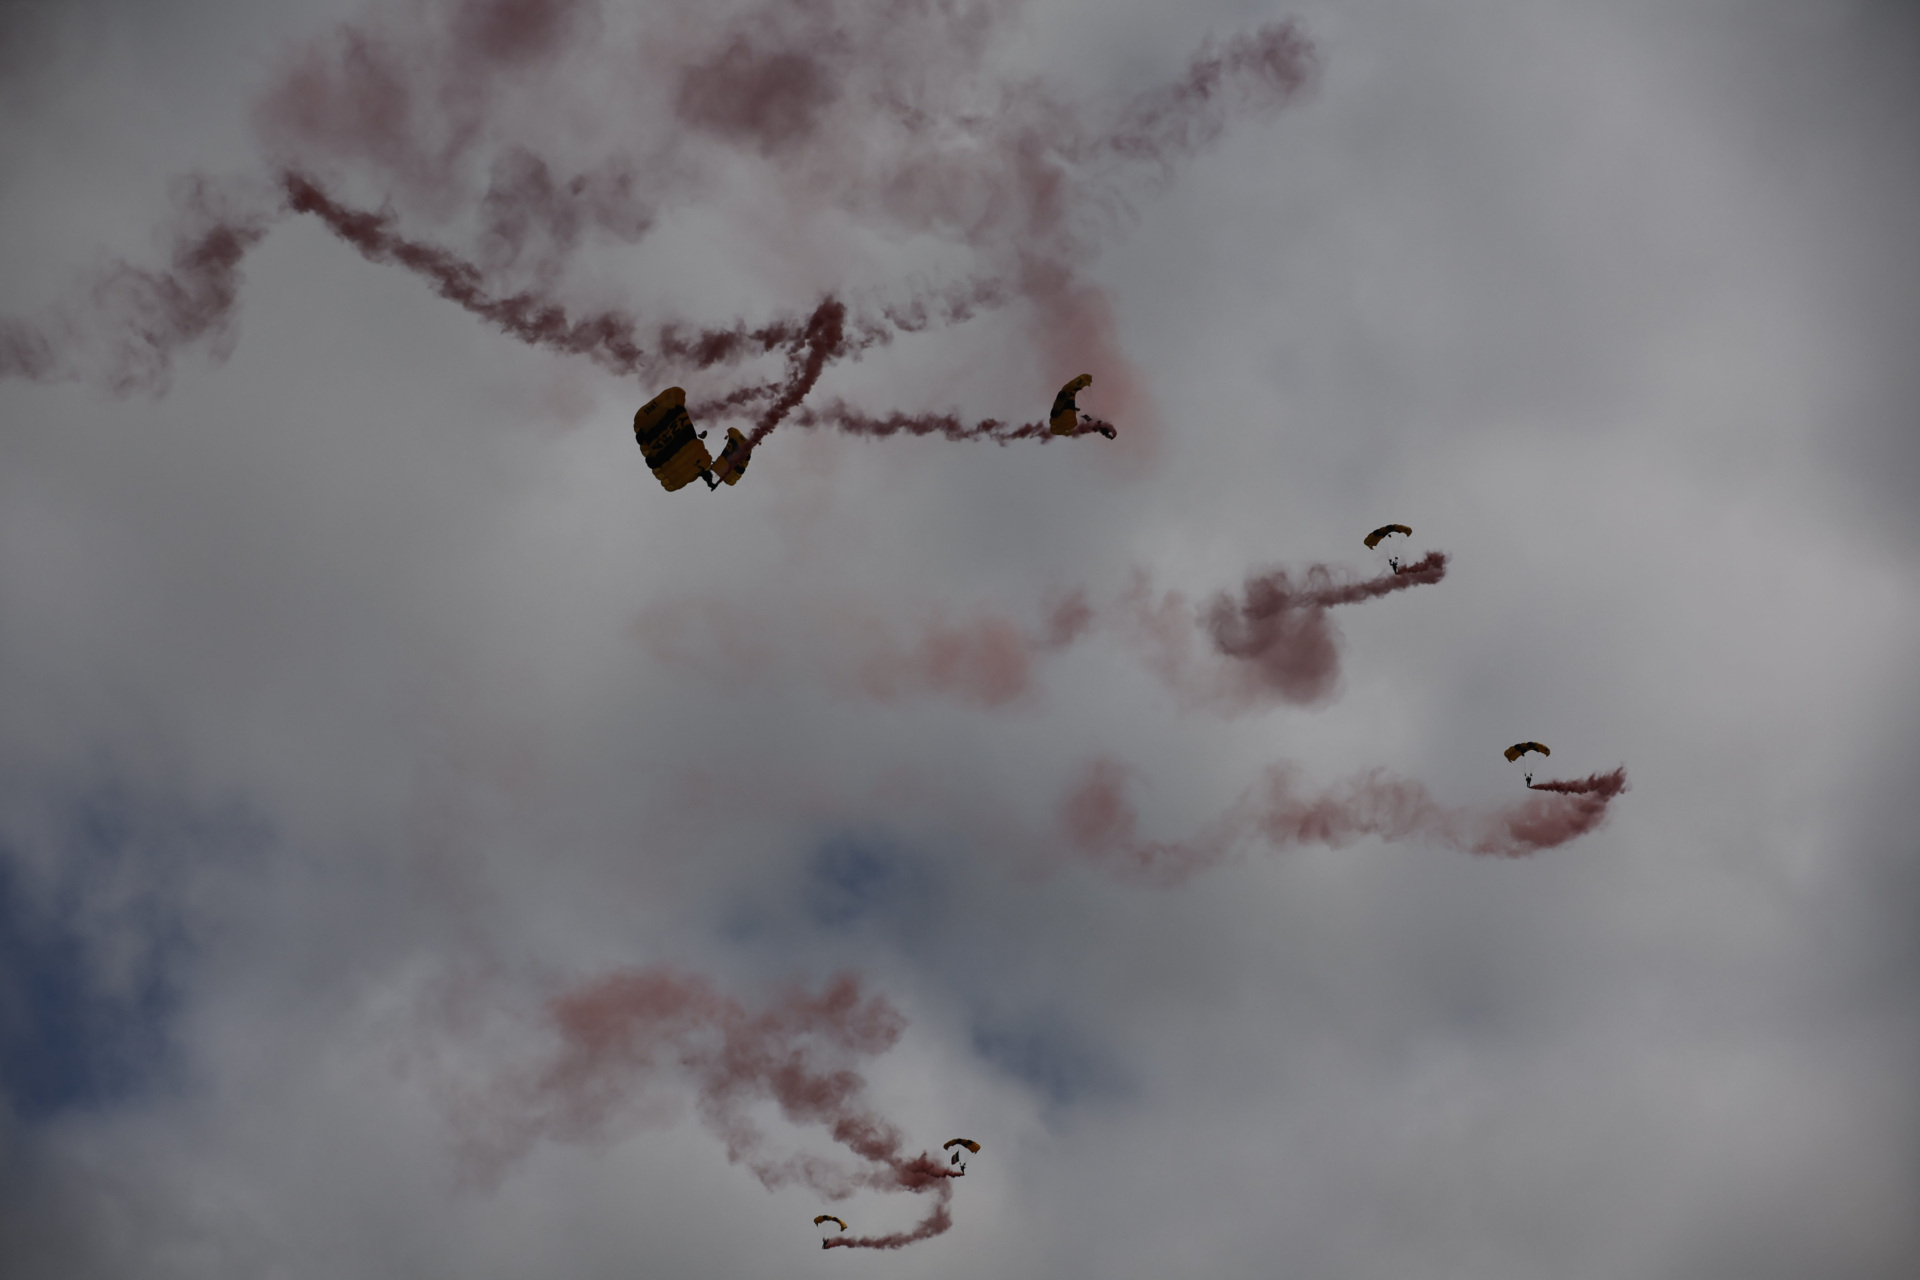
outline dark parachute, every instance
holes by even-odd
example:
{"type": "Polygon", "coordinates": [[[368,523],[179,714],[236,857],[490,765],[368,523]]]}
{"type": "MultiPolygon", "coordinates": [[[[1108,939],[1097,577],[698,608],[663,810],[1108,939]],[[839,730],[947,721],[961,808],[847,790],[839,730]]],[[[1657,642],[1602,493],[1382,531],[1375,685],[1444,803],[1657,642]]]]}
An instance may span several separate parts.
{"type": "MultiPolygon", "coordinates": [[[[1069,436],[1076,434],[1082,424],[1075,398],[1077,392],[1091,384],[1091,375],[1081,374],[1065,384],[1057,394],[1049,415],[1049,423],[1051,434],[1069,436]]],[[[1116,435],[1115,428],[1103,423],[1091,422],[1093,428],[1112,440],[1116,435]]]]}
{"type": "Polygon", "coordinates": [[[1371,532],[1364,540],[1365,546],[1370,549],[1374,548],[1384,539],[1395,533],[1410,537],[1412,531],[1410,527],[1400,524],[1389,524],[1380,527],[1371,532]]]}
{"type": "MultiPolygon", "coordinates": [[[[634,421],[636,440],[648,465],[667,491],[674,491],[685,486],[697,477],[705,480],[710,490],[718,486],[712,471],[713,459],[693,426],[685,407],[685,389],[676,386],[668,388],[637,410],[634,421]]],[[[737,470],[745,469],[743,461],[737,470]]]]}
{"type": "Polygon", "coordinates": [[[730,486],[736,484],[744,473],[751,458],[752,446],[747,439],[737,428],[729,427],[727,443],[715,465],[715,473],[720,481],[730,486]]]}
{"type": "Polygon", "coordinates": [[[1543,744],[1535,741],[1525,741],[1514,744],[1505,750],[1504,754],[1506,759],[1510,761],[1515,761],[1530,750],[1546,756],[1550,756],[1550,749],[1543,744]]]}

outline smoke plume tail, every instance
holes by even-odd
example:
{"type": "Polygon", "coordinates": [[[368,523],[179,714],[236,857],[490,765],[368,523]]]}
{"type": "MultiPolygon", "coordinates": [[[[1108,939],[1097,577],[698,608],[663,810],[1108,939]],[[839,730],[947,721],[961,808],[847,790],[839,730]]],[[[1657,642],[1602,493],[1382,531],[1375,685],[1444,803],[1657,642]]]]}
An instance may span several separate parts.
{"type": "Polygon", "coordinates": [[[1147,841],[1137,835],[1138,815],[1127,793],[1131,776],[1125,765],[1099,757],[1060,801],[1059,822],[1068,842],[1079,854],[1123,877],[1161,885],[1175,884],[1221,863],[1255,837],[1277,851],[1311,843],[1338,849],[1362,838],[1429,841],[1481,856],[1522,857],[1564,844],[1601,826],[1612,801],[1628,789],[1625,766],[1575,782],[1543,784],[1534,789],[1552,792],[1512,805],[1480,809],[1442,806],[1421,783],[1376,769],[1317,791],[1304,791],[1293,766],[1270,767],[1266,779],[1194,836],[1182,841],[1147,841]]]}

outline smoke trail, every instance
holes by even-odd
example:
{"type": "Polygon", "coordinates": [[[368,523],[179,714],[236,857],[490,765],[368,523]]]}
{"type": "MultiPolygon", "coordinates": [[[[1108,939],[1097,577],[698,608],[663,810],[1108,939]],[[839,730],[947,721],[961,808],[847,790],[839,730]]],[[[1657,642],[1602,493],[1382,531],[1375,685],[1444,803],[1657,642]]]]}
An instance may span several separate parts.
{"type": "Polygon", "coordinates": [[[231,353],[241,280],[240,265],[247,252],[266,234],[275,214],[252,188],[195,175],[174,182],[175,223],[166,270],[147,269],[116,260],[95,272],[84,287],[35,323],[0,317],[0,376],[43,382],[82,381],[102,385],[118,396],[140,391],[162,395],[170,384],[174,357],[180,348],[206,340],[216,362],[231,353]]]}
{"type": "Polygon", "coordinates": [[[1366,601],[1443,580],[1449,558],[1445,551],[1433,551],[1398,572],[1354,581],[1323,564],[1310,565],[1297,583],[1285,568],[1248,578],[1238,599],[1224,592],[1214,597],[1196,620],[1182,593],[1170,592],[1155,601],[1142,574],[1125,600],[1136,638],[1146,650],[1150,669],[1185,702],[1231,715],[1280,702],[1309,706],[1329,701],[1338,689],[1340,670],[1339,632],[1328,612],[1332,607],[1366,601]],[[1213,662],[1195,658],[1192,641],[1197,631],[1211,639],[1213,662]]]}
{"type": "Polygon", "coordinates": [[[605,1137],[622,1124],[647,1088],[671,1077],[691,1084],[700,1118],[725,1144],[729,1162],[744,1164],[767,1189],[800,1184],[833,1201],[867,1189],[931,1195],[934,1203],[917,1226],[894,1235],[836,1240],[843,1247],[896,1248],[950,1228],[951,1174],[928,1154],[906,1155],[904,1135],[865,1101],[865,1081],[848,1063],[885,1052],[899,1040],[906,1020],[884,997],[866,995],[853,975],[835,977],[816,995],[797,987],[782,991],[762,1010],[752,1012],[699,977],[655,967],[617,971],[576,985],[545,1003],[545,1022],[559,1043],[545,1065],[500,1082],[463,1102],[466,1160],[478,1180],[490,1183],[541,1139],[579,1142],[605,1137]],[[767,1101],[792,1125],[821,1127],[852,1161],[778,1152],[750,1113],[767,1101]]]}
{"type": "Polygon", "coordinates": [[[955,619],[940,611],[920,621],[903,641],[895,624],[852,601],[836,602],[820,621],[818,601],[794,602],[779,610],[779,623],[714,599],[681,597],[656,599],[635,619],[634,634],[653,656],[668,664],[732,681],[764,670],[773,654],[762,638],[779,631],[786,651],[803,651],[812,615],[817,648],[829,655],[827,683],[884,703],[918,695],[949,695],[986,708],[1009,707],[1029,697],[1040,660],[1106,628],[1142,648],[1148,670],[1190,708],[1233,716],[1281,703],[1312,704],[1328,701],[1337,689],[1340,670],[1339,634],[1326,611],[1443,580],[1449,556],[1437,550],[1397,573],[1351,580],[1325,565],[1311,565],[1297,584],[1281,569],[1249,578],[1238,598],[1222,592],[1198,617],[1177,591],[1155,599],[1142,572],[1131,589],[1103,612],[1080,589],[1061,600],[1040,627],[1025,627],[997,610],[955,619]],[[850,661],[857,667],[852,675],[833,666],[850,661]]]}
{"type": "Polygon", "coordinates": [[[879,7],[838,0],[765,0],[728,11],[710,4],[615,10],[595,0],[424,0],[376,9],[295,50],[255,111],[265,165],[284,200],[183,233],[168,273],[117,267],[92,292],[93,304],[61,307],[41,323],[0,320],[0,376],[99,381],[117,391],[163,391],[172,354],[188,343],[223,339],[235,307],[240,259],[283,211],[311,215],[369,259],[418,273],[437,293],[521,342],[587,358],[610,373],[646,379],[723,367],[778,350],[788,366],[778,382],[695,397],[721,414],[749,410],[754,443],[788,419],[869,435],[912,433],[999,440],[1051,438],[1041,423],[968,422],[951,412],[870,413],[838,401],[816,414],[801,407],[829,367],[900,335],[963,322],[981,311],[1021,303],[1048,381],[1063,370],[1093,372],[1104,404],[1124,422],[1121,450],[1149,449],[1155,416],[1143,379],[1120,349],[1112,304],[1079,273],[1128,218],[1135,193],[1170,180],[1179,163],[1213,144],[1233,120],[1269,115],[1304,91],[1316,69],[1314,48],[1291,23],[1275,23],[1200,48],[1179,78],[1134,97],[1107,124],[1055,100],[1044,82],[993,76],[989,59],[1018,5],[955,6],[943,0],[901,0],[879,7]],[[927,234],[969,250],[975,261],[962,283],[911,289],[906,300],[867,307],[846,278],[817,281],[818,300],[806,315],[696,327],[638,320],[639,306],[579,311],[565,302],[565,281],[592,242],[639,243],[671,208],[708,202],[727,157],[751,160],[768,207],[795,211],[763,234],[804,240],[808,223],[830,213],[890,236],[927,234]],[[470,252],[407,229],[422,221],[475,237],[470,252]]]}
{"type": "Polygon", "coordinates": [[[1250,838],[1260,838],[1275,850],[1313,843],[1338,848],[1363,838],[1428,840],[1478,855],[1516,858],[1561,845],[1599,827],[1613,799],[1629,789],[1624,767],[1576,781],[1536,785],[1534,789],[1556,793],[1505,806],[1479,809],[1444,807],[1420,783],[1376,769],[1314,793],[1302,792],[1293,766],[1271,766],[1263,783],[1242,796],[1227,812],[1184,841],[1146,841],[1137,835],[1137,813],[1128,797],[1129,769],[1114,760],[1102,758],[1091,761],[1082,779],[1061,799],[1058,821],[1070,845],[1088,859],[1125,878],[1163,885],[1178,883],[1227,859],[1250,838]]]}

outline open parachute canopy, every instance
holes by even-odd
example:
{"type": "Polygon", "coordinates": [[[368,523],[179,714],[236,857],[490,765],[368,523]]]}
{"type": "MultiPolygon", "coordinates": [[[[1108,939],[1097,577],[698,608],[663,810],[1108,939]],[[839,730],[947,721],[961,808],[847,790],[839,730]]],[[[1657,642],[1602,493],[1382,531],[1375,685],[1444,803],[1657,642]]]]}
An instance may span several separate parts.
{"type": "MultiPolygon", "coordinates": [[[[666,389],[639,409],[634,418],[635,437],[647,464],[668,492],[684,487],[696,478],[704,479],[711,490],[717,483],[712,473],[713,459],[695,429],[685,407],[685,390],[677,386],[666,389]]],[[[732,479],[737,479],[744,465],[744,450],[732,479]]]]}
{"type": "Polygon", "coordinates": [[[847,1228],[847,1224],[841,1219],[834,1215],[826,1214],[817,1215],[813,1220],[813,1224],[817,1226],[825,1222],[830,1221],[835,1222],[840,1228],[843,1233],[847,1228]]]}
{"type": "Polygon", "coordinates": [[[1371,532],[1364,540],[1365,546],[1371,549],[1375,548],[1382,540],[1393,534],[1399,534],[1405,536],[1410,536],[1412,531],[1410,527],[1400,524],[1389,524],[1380,527],[1371,532]]]}
{"type": "Polygon", "coordinates": [[[750,461],[752,446],[747,439],[737,428],[729,427],[727,442],[714,466],[715,474],[720,481],[731,486],[737,484],[750,461]]]}
{"type": "Polygon", "coordinates": [[[1505,750],[1504,754],[1506,759],[1510,761],[1518,760],[1522,755],[1530,751],[1539,753],[1545,756],[1550,756],[1550,749],[1543,744],[1535,741],[1525,741],[1514,744],[1505,750]]]}
{"type": "Polygon", "coordinates": [[[981,1144],[964,1138],[955,1138],[943,1144],[943,1149],[949,1149],[957,1145],[965,1148],[971,1153],[977,1154],[981,1149],[981,1144]]]}
{"type": "MultiPolygon", "coordinates": [[[[1082,424],[1075,398],[1078,391],[1091,384],[1092,378],[1088,373],[1077,376],[1064,385],[1057,394],[1050,411],[1049,422],[1050,432],[1055,435],[1068,436],[1076,434],[1082,424]]],[[[1117,435],[1111,426],[1100,424],[1093,428],[1110,439],[1117,435]]]]}

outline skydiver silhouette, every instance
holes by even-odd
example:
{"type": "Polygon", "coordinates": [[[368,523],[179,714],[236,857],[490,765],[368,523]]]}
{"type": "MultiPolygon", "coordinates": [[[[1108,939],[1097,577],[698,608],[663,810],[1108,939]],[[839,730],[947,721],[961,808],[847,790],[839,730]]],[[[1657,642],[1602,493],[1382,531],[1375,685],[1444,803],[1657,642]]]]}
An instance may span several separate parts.
{"type": "Polygon", "coordinates": [[[1397,574],[1401,572],[1401,568],[1397,557],[1390,557],[1388,562],[1393,572],[1397,574]]]}
{"type": "Polygon", "coordinates": [[[1529,771],[1525,776],[1526,785],[1531,789],[1532,783],[1532,775],[1529,771]]]}

